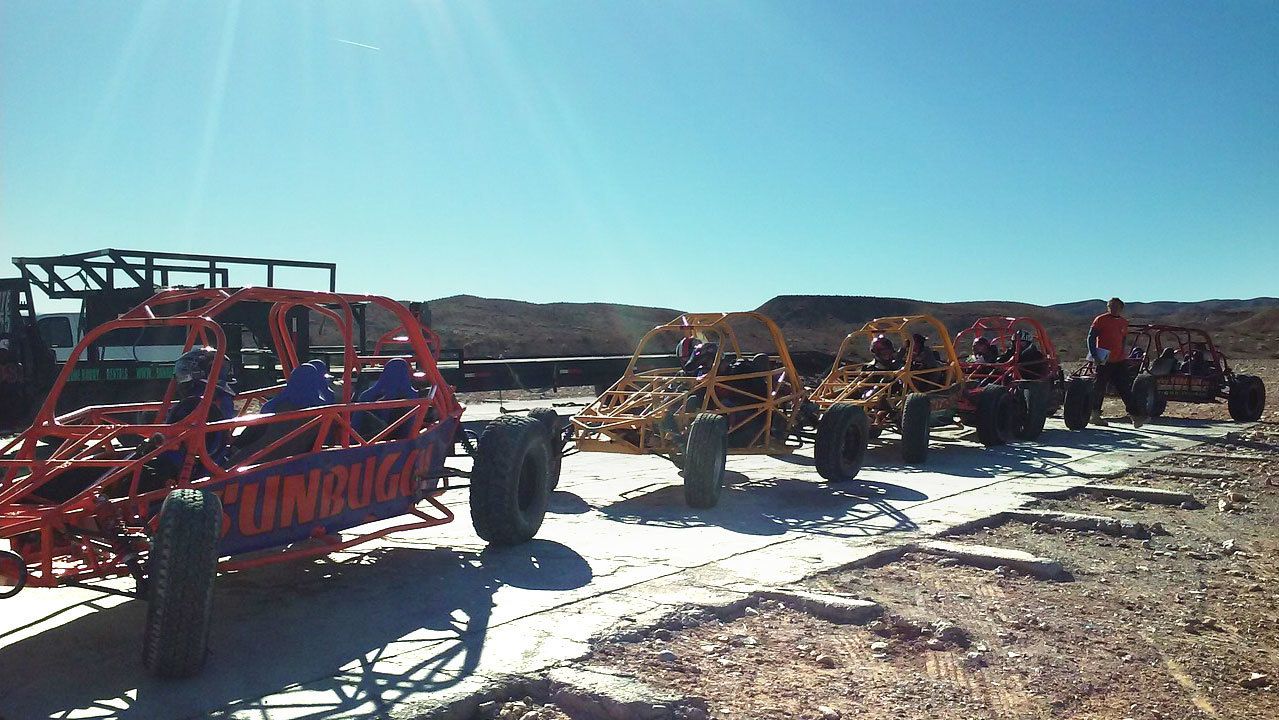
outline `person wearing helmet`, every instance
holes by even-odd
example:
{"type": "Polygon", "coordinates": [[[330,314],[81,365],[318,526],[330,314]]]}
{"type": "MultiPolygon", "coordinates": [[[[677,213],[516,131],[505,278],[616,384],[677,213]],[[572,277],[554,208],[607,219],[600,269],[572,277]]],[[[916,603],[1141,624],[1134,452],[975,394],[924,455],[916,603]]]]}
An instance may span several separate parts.
{"type": "Polygon", "coordinates": [[[945,369],[941,361],[939,353],[929,346],[926,338],[921,333],[914,333],[911,339],[910,366],[912,370],[921,372],[917,379],[925,384],[919,390],[926,391],[943,386],[945,378],[945,369]]]}
{"type": "Polygon", "coordinates": [[[890,371],[899,370],[902,366],[902,362],[896,349],[889,338],[881,333],[872,340],[869,349],[873,359],[863,367],[867,370],[890,371]]]}
{"type": "Polygon", "coordinates": [[[675,349],[675,353],[679,366],[682,368],[687,364],[694,354],[697,349],[702,343],[698,338],[691,336],[687,336],[680,339],[677,343],[675,349]]]}
{"type": "MultiPolygon", "coordinates": [[[[174,363],[174,378],[177,385],[179,399],[169,411],[166,422],[174,423],[188,416],[198,405],[205,391],[217,352],[214,348],[206,346],[190,350],[179,357],[174,363]]],[[[224,359],[215,386],[215,394],[207,422],[212,422],[229,418],[234,416],[233,398],[236,392],[231,387],[236,383],[229,359],[224,359]]]]}
{"type": "Polygon", "coordinates": [[[1008,350],[999,357],[999,362],[1016,362],[1020,369],[1022,378],[1029,380],[1043,379],[1045,372],[1044,366],[1047,361],[1042,351],[1038,349],[1033,335],[1025,329],[1020,329],[1013,333],[1008,350]]]}
{"type": "Polygon", "coordinates": [[[682,371],[688,375],[697,376],[709,373],[718,354],[719,346],[718,342],[707,341],[705,342],[698,342],[687,359],[682,365],[682,371]]]}
{"type": "Polygon", "coordinates": [[[969,359],[969,362],[982,363],[997,363],[999,354],[997,347],[987,338],[983,336],[979,336],[973,339],[972,348],[972,354],[969,359]]]}
{"type": "Polygon", "coordinates": [[[1186,360],[1182,363],[1181,371],[1186,374],[1197,377],[1201,377],[1211,375],[1211,364],[1207,357],[1207,351],[1205,345],[1199,342],[1192,342],[1186,360]]]}
{"type": "MultiPolygon", "coordinates": [[[[184,419],[197,409],[203,397],[209,382],[213,364],[217,354],[216,349],[207,346],[190,350],[176,360],[174,366],[174,379],[177,385],[177,400],[171,407],[166,417],[166,422],[172,424],[184,419]]],[[[224,358],[214,389],[214,396],[205,423],[235,418],[234,400],[235,392],[232,387],[236,383],[229,358],[224,358]]],[[[206,434],[206,446],[210,454],[218,454],[229,440],[228,432],[206,434]]],[[[169,460],[177,460],[181,457],[180,453],[169,460]]]]}

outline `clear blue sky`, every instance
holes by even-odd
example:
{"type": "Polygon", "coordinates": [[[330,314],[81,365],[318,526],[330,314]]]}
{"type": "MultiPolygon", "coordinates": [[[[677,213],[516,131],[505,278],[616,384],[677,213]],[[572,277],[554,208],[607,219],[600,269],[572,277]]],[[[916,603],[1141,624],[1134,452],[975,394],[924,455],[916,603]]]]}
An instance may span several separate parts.
{"type": "Polygon", "coordinates": [[[601,300],[707,310],[750,308],[782,293],[899,295],[939,300],[1002,298],[1047,303],[1118,294],[1140,300],[1279,295],[1279,4],[1272,2],[598,2],[0,2],[0,256],[50,254],[107,246],[337,260],[341,288],[419,299],[462,293],[534,300],[601,300]]]}

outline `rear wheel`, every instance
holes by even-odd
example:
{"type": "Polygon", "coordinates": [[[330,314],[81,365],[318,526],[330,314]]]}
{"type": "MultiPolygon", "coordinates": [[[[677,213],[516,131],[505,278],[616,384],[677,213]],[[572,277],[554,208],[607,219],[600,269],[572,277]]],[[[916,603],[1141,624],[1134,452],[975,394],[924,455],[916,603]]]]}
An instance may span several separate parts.
{"type": "Polygon", "coordinates": [[[562,465],[563,449],[563,437],[564,419],[553,408],[535,408],[529,412],[528,416],[539,421],[545,428],[548,434],[548,477],[549,489],[554,490],[558,485],[562,465]]]}
{"type": "Polygon", "coordinates": [[[928,396],[917,393],[909,394],[905,401],[900,424],[901,436],[901,453],[904,462],[913,464],[922,463],[926,460],[931,428],[931,404],[928,396]]]}
{"type": "Polygon", "coordinates": [[[143,663],[150,672],[163,677],[188,677],[198,672],[206,662],[217,558],[217,541],[221,530],[222,510],[218,496],[208,492],[189,488],[170,491],[162,505],[147,564],[147,584],[148,606],[143,648],[143,663]]]}
{"type": "Polygon", "coordinates": [[[1084,378],[1073,377],[1066,380],[1063,403],[1063,419],[1067,427],[1072,430],[1081,430],[1088,426],[1092,409],[1092,397],[1093,383],[1084,378]]]}
{"type": "Polygon", "coordinates": [[[709,508],[716,505],[721,494],[727,454],[727,418],[711,413],[698,413],[690,424],[688,432],[683,466],[685,499],[688,505],[695,508],[709,508]]]}
{"type": "Polygon", "coordinates": [[[1013,440],[1018,427],[1022,421],[1021,405],[1016,395],[1005,386],[990,386],[983,389],[978,398],[977,409],[976,427],[979,440],[988,447],[1004,444],[1013,440]]]}
{"type": "Polygon", "coordinates": [[[549,456],[545,426],[535,418],[507,415],[490,422],[481,435],[476,449],[471,477],[470,506],[473,526],[480,537],[493,545],[513,545],[527,541],[535,535],[543,521],[549,500],[549,456]]]}
{"type": "Polygon", "coordinates": [[[1260,419],[1265,407],[1265,387],[1261,378],[1247,375],[1237,375],[1230,387],[1228,406],[1232,419],[1241,422],[1252,422],[1260,419]]]}
{"type": "Polygon", "coordinates": [[[1048,413],[1051,393],[1052,389],[1048,382],[1040,381],[1022,381],[1017,383],[1017,392],[1024,409],[1023,420],[1014,432],[1017,439],[1034,440],[1042,434],[1048,413]]]}
{"type": "Polygon", "coordinates": [[[868,442],[868,419],[862,407],[846,403],[836,403],[827,410],[818,423],[814,453],[817,472],[828,481],[848,480],[854,478],[861,468],[868,442]]]}

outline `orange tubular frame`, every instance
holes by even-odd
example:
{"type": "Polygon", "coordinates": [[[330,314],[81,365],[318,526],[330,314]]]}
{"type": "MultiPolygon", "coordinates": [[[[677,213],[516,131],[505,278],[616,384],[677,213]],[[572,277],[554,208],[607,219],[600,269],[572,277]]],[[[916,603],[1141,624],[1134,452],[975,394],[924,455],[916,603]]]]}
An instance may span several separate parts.
{"type": "Polygon", "coordinates": [[[670,457],[682,454],[684,433],[697,413],[708,412],[726,416],[729,421],[729,454],[785,454],[797,447],[786,440],[798,426],[805,397],[802,384],[779,329],[769,317],[752,312],[686,314],[653,329],[642,338],[622,378],[571,419],[572,438],[579,450],[635,454],[656,454],[670,457]],[[638,371],[636,366],[648,343],[663,334],[679,334],[719,343],[717,354],[704,375],[692,376],[675,367],[638,371]],[[719,373],[721,361],[731,354],[742,358],[741,345],[732,324],[735,320],[761,324],[777,353],[770,355],[769,370],[729,375],[719,373]],[[759,428],[744,436],[741,431],[756,423],[759,428]]]}
{"type": "MultiPolygon", "coordinates": [[[[846,336],[841,344],[830,372],[812,392],[810,398],[823,412],[836,403],[849,403],[863,406],[872,425],[879,427],[894,425],[900,415],[900,406],[907,394],[921,393],[939,397],[950,395],[964,384],[964,376],[948,331],[940,321],[928,314],[879,318],[866,323],[862,328],[846,336]],[[857,349],[868,347],[873,339],[880,334],[887,336],[897,349],[908,347],[901,370],[868,370],[851,356],[857,349]],[[930,347],[942,356],[942,367],[925,370],[910,370],[915,353],[911,336],[921,324],[926,325],[940,340],[930,347]]],[[[934,411],[939,409],[939,402],[934,402],[934,411]]]]}

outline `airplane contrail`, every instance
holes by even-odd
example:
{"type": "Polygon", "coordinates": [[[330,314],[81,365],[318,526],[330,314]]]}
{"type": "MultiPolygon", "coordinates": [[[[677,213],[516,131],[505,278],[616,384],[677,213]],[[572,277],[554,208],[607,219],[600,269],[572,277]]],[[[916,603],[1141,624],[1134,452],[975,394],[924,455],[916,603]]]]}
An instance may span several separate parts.
{"type": "Polygon", "coordinates": [[[381,51],[380,47],[370,45],[338,38],[332,38],[337,41],[337,42],[368,49],[375,51],[381,51]]]}

